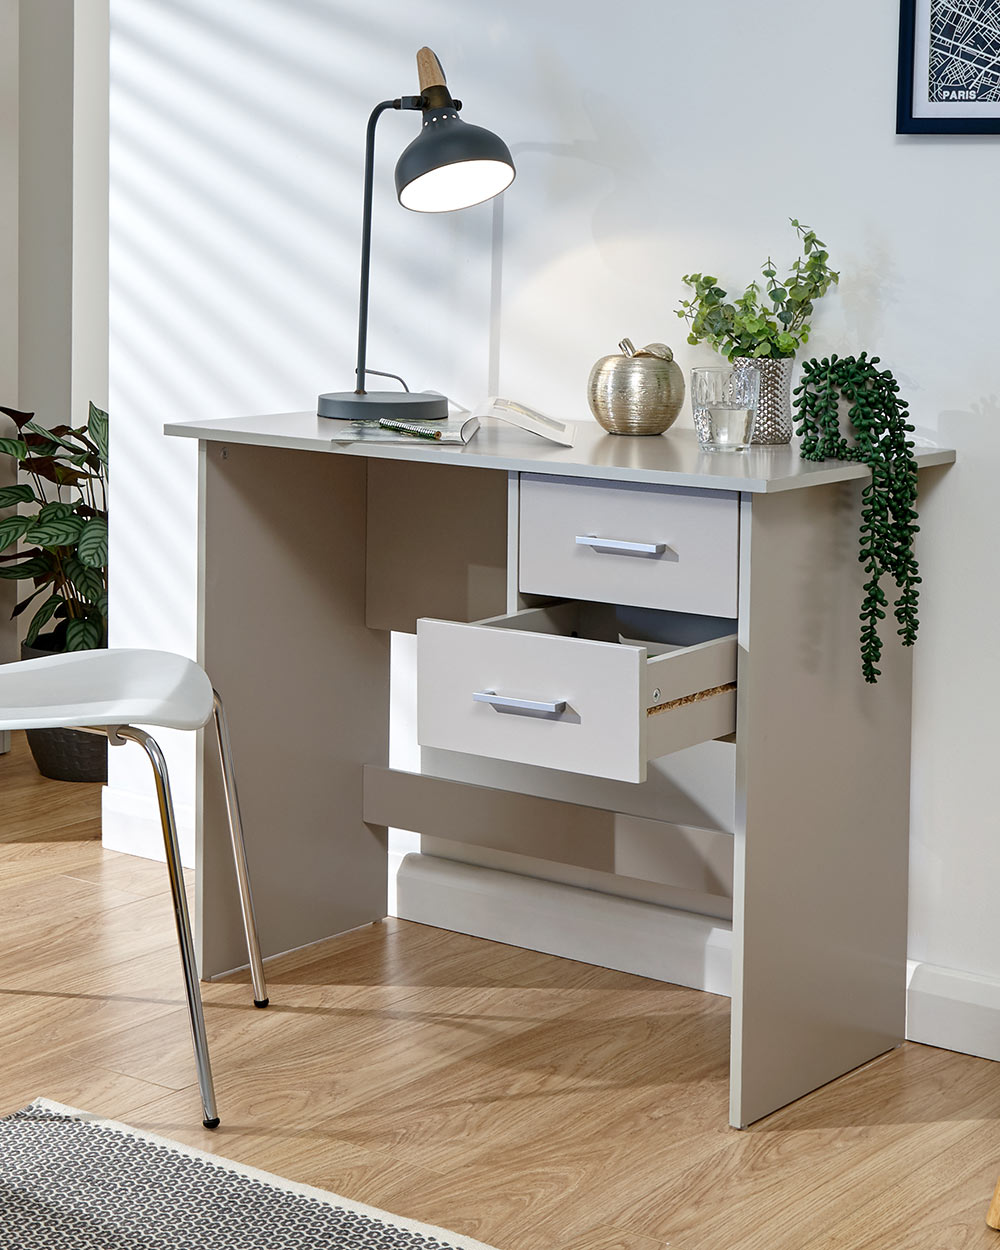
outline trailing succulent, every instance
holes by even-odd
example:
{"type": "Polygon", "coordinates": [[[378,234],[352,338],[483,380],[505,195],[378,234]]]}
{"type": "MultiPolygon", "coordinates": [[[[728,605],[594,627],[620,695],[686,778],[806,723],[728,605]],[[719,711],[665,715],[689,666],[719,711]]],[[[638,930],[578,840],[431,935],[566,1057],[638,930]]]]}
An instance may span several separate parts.
{"type": "Polygon", "coordinates": [[[907,402],[899,397],[899,387],[890,370],[878,370],[879,358],[862,353],[859,357],[813,359],[804,363],[801,381],[795,389],[797,433],[801,436],[801,457],[809,460],[836,459],[862,462],[870,468],[872,477],[862,492],[859,559],[868,574],[860,616],[862,669],[866,682],[877,682],[883,645],[877,629],[887,615],[888,602],[880,582],[888,574],[900,592],[892,606],[903,646],[912,646],[917,635],[918,569],[913,547],[916,525],[917,468],[907,436],[915,428],[908,423],[907,402]],[[852,444],[840,430],[839,412],[841,396],[849,405],[848,416],[854,435],[852,444]]]}
{"type": "Polygon", "coordinates": [[[13,458],[24,481],[0,488],[0,510],[15,506],[20,510],[0,520],[0,579],[32,582],[33,592],[18,603],[12,615],[17,616],[36,603],[25,641],[55,652],[95,649],[107,645],[107,571],[108,549],[107,504],[108,460],[108,415],[91,403],[87,423],[77,427],[61,425],[49,429],[34,421],[33,414],[0,407],[16,426],[16,437],[0,438],[0,454],[13,458]],[[54,628],[40,638],[41,629],[52,622],[54,628]]]}

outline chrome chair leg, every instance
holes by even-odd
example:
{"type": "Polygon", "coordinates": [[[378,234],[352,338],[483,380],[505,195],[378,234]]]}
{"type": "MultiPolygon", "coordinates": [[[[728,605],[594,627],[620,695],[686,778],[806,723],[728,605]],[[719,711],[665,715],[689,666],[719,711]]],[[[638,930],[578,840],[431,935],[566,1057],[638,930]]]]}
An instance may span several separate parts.
{"type": "Polygon", "coordinates": [[[153,769],[164,839],[166,857],[184,976],[190,1022],[204,1114],[203,1122],[206,1128],[213,1129],[219,1125],[198,974],[186,897],[173,804],[165,759],[157,742],[143,730],[130,726],[117,726],[112,732],[119,738],[135,742],[145,750],[153,769]]]}
{"type": "Polygon", "coordinates": [[[233,762],[227,719],[221,698],[217,691],[213,691],[215,722],[234,860],[254,993],[254,1006],[260,1008],[267,1008],[269,1000],[266,987],[257,931],[233,762]]]}

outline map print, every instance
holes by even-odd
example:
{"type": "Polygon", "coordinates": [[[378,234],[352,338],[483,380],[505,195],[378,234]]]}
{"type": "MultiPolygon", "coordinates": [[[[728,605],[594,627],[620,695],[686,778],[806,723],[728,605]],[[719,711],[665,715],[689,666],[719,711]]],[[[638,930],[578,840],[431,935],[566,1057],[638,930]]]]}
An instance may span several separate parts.
{"type": "Polygon", "coordinates": [[[972,101],[1000,102],[1000,7],[995,0],[930,0],[929,102],[972,101]]]}

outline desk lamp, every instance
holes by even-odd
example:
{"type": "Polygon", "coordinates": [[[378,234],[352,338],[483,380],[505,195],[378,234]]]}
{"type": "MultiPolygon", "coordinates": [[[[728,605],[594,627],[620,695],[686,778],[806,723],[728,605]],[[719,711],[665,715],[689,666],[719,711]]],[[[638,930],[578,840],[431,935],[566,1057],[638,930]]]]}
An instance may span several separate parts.
{"type": "Polygon", "coordinates": [[[463,104],[452,98],[437,56],[426,46],[416,53],[421,94],[378,103],[368,121],[366,146],[356,390],[319,395],[317,413],[321,417],[352,420],[376,420],[388,416],[420,420],[447,418],[447,401],[443,396],[404,392],[366,391],[366,359],[375,127],[381,113],[392,108],[423,111],[422,130],[403,152],[394,168],[398,200],[406,208],[421,212],[448,212],[488,201],[509,186],[515,175],[512,157],[505,143],[491,131],[465,123],[457,116],[463,104]]]}

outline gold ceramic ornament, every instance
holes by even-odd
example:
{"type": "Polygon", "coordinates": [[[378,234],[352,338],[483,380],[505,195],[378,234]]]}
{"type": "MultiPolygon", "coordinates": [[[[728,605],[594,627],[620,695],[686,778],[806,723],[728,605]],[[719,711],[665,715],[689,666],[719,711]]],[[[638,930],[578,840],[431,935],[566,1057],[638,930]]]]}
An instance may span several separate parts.
{"type": "Polygon", "coordinates": [[[605,430],[612,434],[645,435],[661,434],[672,425],[682,406],[684,395],[684,374],[673,358],[673,351],[663,343],[652,343],[637,351],[629,339],[625,337],[619,345],[622,354],[603,357],[592,368],[588,383],[588,401],[595,418],[605,430]]]}

